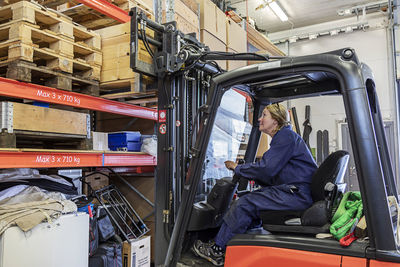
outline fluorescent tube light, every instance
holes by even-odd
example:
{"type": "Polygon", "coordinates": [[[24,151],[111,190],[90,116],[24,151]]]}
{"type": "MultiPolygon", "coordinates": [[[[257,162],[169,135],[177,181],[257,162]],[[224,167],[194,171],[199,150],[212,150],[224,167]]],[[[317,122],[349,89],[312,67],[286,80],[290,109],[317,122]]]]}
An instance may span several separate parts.
{"type": "Polygon", "coordinates": [[[269,5],[270,7],[276,15],[277,16],[278,16],[280,20],[284,22],[284,21],[288,21],[288,17],[287,16],[280,6],[276,3],[276,1],[275,1],[271,3],[269,3],[269,5]]]}
{"type": "Polygon", "coordinates": [[[318,34],[314,33],[310,34],[309,35],[309,40],[312,40],[317,38],[318,36],[318,34]]]}

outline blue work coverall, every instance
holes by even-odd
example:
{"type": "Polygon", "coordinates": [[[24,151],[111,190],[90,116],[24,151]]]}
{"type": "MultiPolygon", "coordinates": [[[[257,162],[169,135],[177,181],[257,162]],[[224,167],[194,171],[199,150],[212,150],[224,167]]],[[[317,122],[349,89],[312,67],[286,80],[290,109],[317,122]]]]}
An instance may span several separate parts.
{"type": "Polygon", "coordinates": [[[225,216],[221,227],[215,239],[215,243],[219,246],[224,249],[227,243],[234,235],[244,233],[249,229],[260,223],[260,211],[267,210],[304,210],[311,206],[312,202],[310,187],[312,176],[316,170],[317,166],[308,148],[300,136],[291,129],[291,126],[285,126],[278,131],[273,137],[270,144],[270,149],[265,152],[261,160],[254,163],[250,163],[239,165],[234,170],[235,174],[248,179],[252,179],[264,186],[260,189],[249,193],[241,197],[233,204],[228,212],[225,216]]]}

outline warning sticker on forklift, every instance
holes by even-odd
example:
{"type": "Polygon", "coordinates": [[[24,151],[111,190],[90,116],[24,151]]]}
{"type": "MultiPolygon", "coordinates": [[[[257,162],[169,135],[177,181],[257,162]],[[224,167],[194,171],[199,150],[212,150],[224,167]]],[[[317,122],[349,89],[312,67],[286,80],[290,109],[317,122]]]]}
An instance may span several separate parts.
{"type": "Polygon", "coordinates": [[[166,122],[166,110],[159,110],[158,114],[159,116],[158,120],[160,121],[158,122],[166,122]]]}
{"type": "Polygon", "coordinates": [[[166,124],[162,124],[159,126],[159,130],[160,134],[166,134],[166,124]]]}
{"type": "Polygon", "coordinates": [[[262,70],[274,68],[277,68],[281,66],[281,61],[279,60],[275,61],[274,61],[263,63],[258,65],[258,70],[262,70]]]}

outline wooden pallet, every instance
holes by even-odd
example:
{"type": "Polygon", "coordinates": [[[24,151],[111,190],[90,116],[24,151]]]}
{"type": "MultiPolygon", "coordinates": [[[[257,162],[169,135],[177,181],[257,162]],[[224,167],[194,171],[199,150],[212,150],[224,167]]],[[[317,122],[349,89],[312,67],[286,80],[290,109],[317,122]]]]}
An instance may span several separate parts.
{"type": "Polygon", "coordinates": [[[102,95],[104,98],[112,100],[116,100],[118,101],[136,105],[150,106],[154,107],[153,106],[157,105],[158,99],[157,95],[157,91],[153,90],[152,91],[144,92],[127,92],[110,94],[102,95]]]}
{"type": "MultiPolygon", "coordinates": [[[[77,1],[71,0],[72,1],[62,0],[55,1],[51,0],[42,0],[38,2],[48,7],[53,8],[69,17],[73,18],[73,21],[89,29],[95,30],[119,24],[117,21],[102,14],[101,13],[86,6],[77,1]]],[[[154,18],[153,13],[152,1],[136,0],[112,0],[111,3],[120,8],[128,12],[132,8],[136,6],[140,7],[149,17],[154,18]]]]}
{"type": "Polygon", "coordinates": [[[16,131],[12,133],[7,133],[9,132],[3,130],[0,134],[0,148],[25,148],[48,149],[60,149],[83,150],[90,150],[93,148],[93,144],[92,139],[87,139],[87,138],[68,135],[56,134],[51,134],[40,132],[30,132],[16,131]]]}
{"type": "Polygon", "coordinates": [[[1,102],[1,120],[0,120],[2,131],[0,135],[0,147],[5,148],[51,148],[55,149],[62,148],[88,149],[91,145],[90,116],[84,113],[48,108],[32,105],[13,102],[1,102]]]}
{"type": "Polygon", "coordinates": [[[53,71],[44,66],[37,65],[37,64],[20,60],[13,61],[0,62],[0,76],[21,81],[52,87],[64,90],[76,92],[95,96],[99,96],[99,82],[97,81],[87,79],[74,75],[66,73],[53,71]]]}
{"type": "Polygon", "coordinates": [[[8,60],[23,59],[30,62],[45,61],[46,66],[53,70],[57,70],[75,74],[96,80],[100,80],[100,72],[102,61],[101,45],[100,36],[94,32],[90,32],[84,28],[73,24],[70,18],[68,18],[61,14],[59,18],[55,12],[48,9],[44,11],[38,10],[38,6],[29,2],[23,1],[11,5],[0,8],[0,17],[3,19],[0,25],[0,62],[8,60]]]}
{"type": "Polygon", "coordinates": [[[9,5],[0,8],[0,25],[8,22],[22,20],[39,26],[41,30],[49,30],[65,37],[70,38],[77,42],[81,42],[82,41],[96,49],[100,50],[100,38],[95,32],[91,31],[80,25],[74,24],[72,18],[52,9],[44,7],[34,2],[22,1],[9,5]]]}
{"type": "MultiPolygon", "coordinates": [[[[100,87],[102,91],[109,92],[118,90],[120,91],[142,92],[147,90],[154,80],[145,77],[133,72],[130,66],[130,23],[121,24],[98,30],[97,32],[102,36],[103,62],[100,83],[100,87]]],[[[140,61],[147,64],[153,64],[153,59],[145,48],[142,41],[138,41],[138,52],[137,56],[140,61]]],[[[151,31],[146,31],[146,34],[150,37],[155,33],[151,31]]],[[[151,49],[155,49],[151,46],[150,44],[151,49]]]]}
{"type": "Polygon", "coordinates": [[[131,72],[133,78],[122,79],[105,82],[100,82],[100,90],[102,95],[107,94],[119,93],[123,92],[132,93],[146,93],[154,87],[154,80],[148,77],[141,75],[137,73],[131,72]]]}

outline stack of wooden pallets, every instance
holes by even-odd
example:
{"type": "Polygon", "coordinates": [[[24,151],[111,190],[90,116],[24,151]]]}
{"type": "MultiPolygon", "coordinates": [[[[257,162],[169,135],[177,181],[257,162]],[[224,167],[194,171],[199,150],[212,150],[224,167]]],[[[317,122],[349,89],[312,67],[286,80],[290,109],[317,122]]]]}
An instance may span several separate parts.
{"type": "Polygon", "coordinates": [[[90,31],[83,27],[73,23],[72,19],[62,14],[32,2],[21,1],[0,7],[0,75],[17,80],[41,84],[65,90],[72,90],[97,95],[99,90],[98,84],[102,62],[101,41],[100,37],[97,33],[90,31]]]}
{"type": "MultiPolygon", "coordinates": [[[[101,81],[100,86],[103,91],[116,92],[116,91],[143,92],[147,90],[146,86],[154,82],[153,80],[142,76],[132,71],[130,67],[130,22],[101,29],[97,31],[102,37],[103,62],[101,73],[101,81]]],[[[153,64],[153,59],[147,51],[142,41],[139,42],[138,56],[140,60],[149,64],[153,64]]],[[[145,33],[150,37],[154,35],[150,30],[145,33]]]]}
{"type": "MultiPolygon", "coordinates": [[[[119,22],[102,14],[101,13],[86,6],[82,4],[77,1],[71,0],[39,0],[39,3],[48,7],[50,7],[72,18],[74,22],[86,27],[86,28],[95,30],[119,24],[119,22]]],[[[129,11],[133,7],[138,6],[143,10],[150,15],[153,15],[153,5],[152,0],[113,0],[109,2],[125,11],[129,11]]]]}

